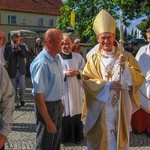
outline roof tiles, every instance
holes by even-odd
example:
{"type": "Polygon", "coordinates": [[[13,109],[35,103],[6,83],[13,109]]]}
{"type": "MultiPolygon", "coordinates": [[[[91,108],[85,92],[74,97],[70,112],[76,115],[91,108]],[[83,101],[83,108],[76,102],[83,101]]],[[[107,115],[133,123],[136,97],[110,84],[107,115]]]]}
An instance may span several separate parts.
{"type": "Polygon", "coordinates": [[[19,11],[23,12],[38,13],[43,14],[56,15],[60,15],[60,9],[63,5],[62,1],[60,0],[0,0],[0,10],[6,10],[19,11]]]}

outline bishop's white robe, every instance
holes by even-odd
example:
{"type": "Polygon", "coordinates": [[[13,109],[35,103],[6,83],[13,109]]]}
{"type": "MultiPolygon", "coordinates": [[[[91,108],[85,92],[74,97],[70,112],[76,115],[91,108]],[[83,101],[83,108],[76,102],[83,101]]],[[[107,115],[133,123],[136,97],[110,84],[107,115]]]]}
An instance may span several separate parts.
{"type": "MultiPolygon", "coordinates": [[[[116,150],[116,141],[114,131],[116,131],[117,127],[114,122],[116,123],[118,111],[117,113],[118,108],[117,107],[118,97],[113,97],[117,92],[110,90],[110,80],[119,80],[119,66],[117,61],[119,54],[119,50],[115,48],[113,56],[100,57],[106,54],[101,54],[100,50],[97,54],[92,55],[89,59],[83,71],[82,75],[84,86],[86,98],[85,105],[87,108],[87,116],[83,106],[83,113],[82,120],[86,116],[85,129],[84,133],[88,141],[88,150],[96,149],[97,150],[105,149],[106,150],[116,150]],[[108,68],[111,68],[114,75],[106,82],[106,73],[108,72],[108,68]],[[112,107],[112,102],[117,103],[112,107]]],[[[129,53],[124,51],[124,55],[127,61],[128,62],[122,75],[122,84],[123,88],[122,93],[122,98],[123,104],[121,108],[121,112],[125,116],[124,120],[120,120],[122,125],[122,122],[125,130],[120,132],[125,134],[120,135],[121,141],[121,148],[127,150],[129,147],[129,131],[131,130],[130,125],[131,115],[138,107],[138,99],[136,103],[133,93],[133,90],[136,93],[144,78],[140,71],[136,61],[134,59],[129,53]],[[136,80],[133,79],[137,76],[136,80]],[[126,138],[123,137],[126,136],[126,138]]]]}

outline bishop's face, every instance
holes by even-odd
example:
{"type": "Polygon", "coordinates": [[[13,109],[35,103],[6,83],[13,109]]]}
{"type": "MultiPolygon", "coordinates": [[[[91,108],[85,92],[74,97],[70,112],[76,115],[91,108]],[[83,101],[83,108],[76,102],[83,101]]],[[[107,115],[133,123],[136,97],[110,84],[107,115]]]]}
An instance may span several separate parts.
{"type": "Polygon", "coordinates": [[[103,48],[103,50],[110,52],[111,52],[113,48],[113,44],[115,40],[115,35],[114,34],[109,32],[104,32],[106,33],[101,33],[101,34],[97,36],[97,40],[101,45],[103,48]]]}

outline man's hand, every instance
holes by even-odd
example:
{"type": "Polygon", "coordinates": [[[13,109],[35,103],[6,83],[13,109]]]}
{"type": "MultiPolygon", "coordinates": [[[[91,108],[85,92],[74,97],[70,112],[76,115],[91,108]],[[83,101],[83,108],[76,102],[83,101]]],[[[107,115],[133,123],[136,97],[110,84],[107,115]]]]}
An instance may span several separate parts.
{"type": "Polygon", "coordinates": [[[72,77],[78,75],[79,73],[79,71],[77,70],[67,70],[66,73],[67,78],[68,77],[72,77]]]}
{"type": "Polygon", "coordinates": [[[57,131],[55,124],[51,121],[51,122],[46,123],[46,126],[47,132],[52,133],[56,133],[57,131]]]}
{"type": "Polygon", "coordinates": [[[122,87],[122,86],[119,81],[112,81],[110,87],[110,89],[116,91],[120,91],[122,87]]]}
{"type": "Polygon", "coordinates": [[[56,127],[51,118],[48,112],[46,105],[44,101],[44,98],[43,93],[35,93],[35,95],[34,99],[37,107],[45,122],[46,126],[47,132],[54,133],[58,132],[57,131],[56,127]]]}
{"type": "Polygon", "coordinates": [[[0,150],[2,148],[7,139],[4,135],[0,134],[0,150]]]}
{"type": "Polygon", "coordinates": [[[64,113],[65,109],[65,107],[62,103],[61,105],[62,113],[64,113]]]}
{"type": "Polygon", "coordinates": [[[16,52],[21,51],[21,49],[19,45],[17,44],[12,44],[12,50],[16,52]]]}

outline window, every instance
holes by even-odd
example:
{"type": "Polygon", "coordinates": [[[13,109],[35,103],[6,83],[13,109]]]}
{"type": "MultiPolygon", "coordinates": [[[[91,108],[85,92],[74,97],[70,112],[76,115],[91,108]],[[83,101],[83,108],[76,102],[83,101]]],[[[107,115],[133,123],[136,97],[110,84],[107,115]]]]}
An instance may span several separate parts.
{"type": "Polygon", "coordinates": [[[54,19],[49,19],[49,25],[50,27],[54,27],[54,19]]]}
{"type": "Polygon", "coordinates": [[[17,22],[17,16],[10,16],[9,14],[8,19],[8,23],[11,24],[16,24],[17,22]]]}
{"type": "Polygon", "coordinates": [[[38,26],[43,26],[44,24],[44,19],[42,18],[38,18],[38,26]]]}

